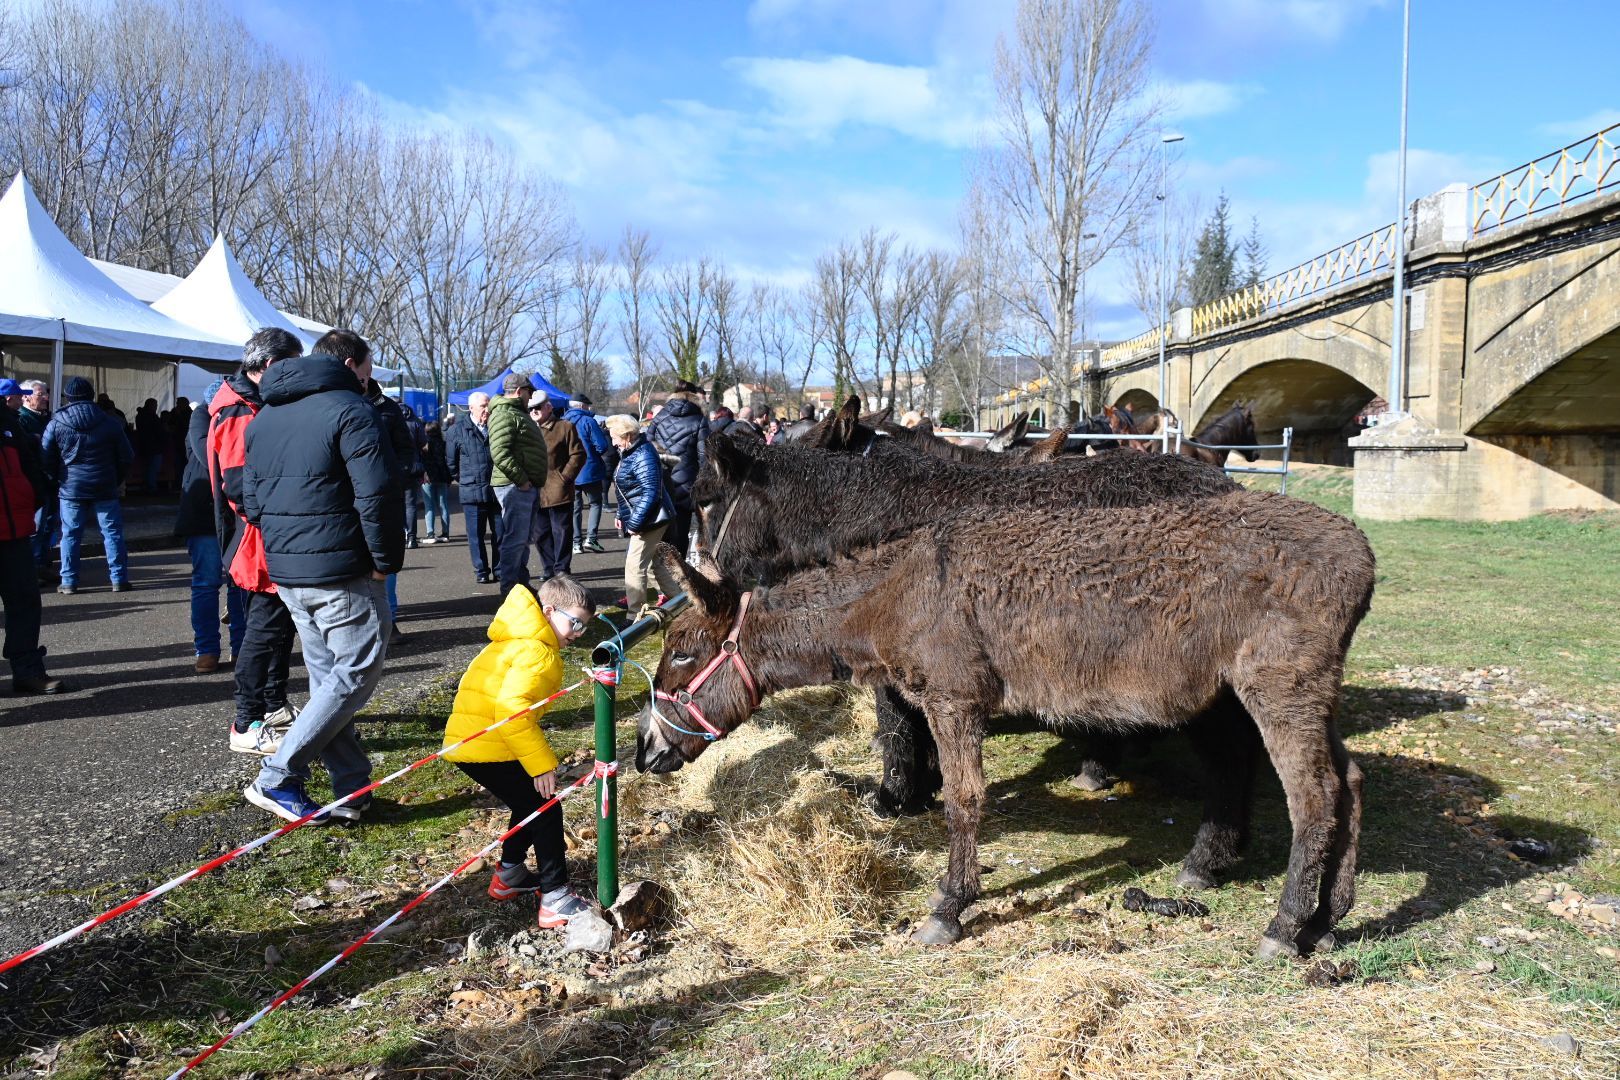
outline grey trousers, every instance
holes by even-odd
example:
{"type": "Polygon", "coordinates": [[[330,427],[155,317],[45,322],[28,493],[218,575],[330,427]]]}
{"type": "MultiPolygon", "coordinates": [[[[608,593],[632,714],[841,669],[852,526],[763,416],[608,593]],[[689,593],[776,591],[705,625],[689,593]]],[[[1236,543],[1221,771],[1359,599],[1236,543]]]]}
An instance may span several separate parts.
{"type": "Polygon", "coordinates": [[[278,591],[299,632],[310,686],[310,699],[285,734],[278,752],[264,762],[257,780],[262,789],[308,780],[311,763],[318,757],[330,774],[334,792],[342,797],[368,784],[371,766],[360,742],[352,717],[369,701],[382,675],[392,625],[383,582],[366,576],[331,586],[278,586],[278,591]]]}

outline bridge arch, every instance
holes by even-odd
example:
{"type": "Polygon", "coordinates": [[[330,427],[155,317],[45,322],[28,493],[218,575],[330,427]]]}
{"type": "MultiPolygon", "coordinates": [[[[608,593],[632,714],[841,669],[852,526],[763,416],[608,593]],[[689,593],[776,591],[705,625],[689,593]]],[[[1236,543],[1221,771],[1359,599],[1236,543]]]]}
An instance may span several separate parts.
{"type": "Polygon", "coordinates": [[[1206,400],[1189,429],[1195,432],[1240,401],[1250,403],[1261,442],[1278,441],[1285,426],[1294,428],[1294,459],[1349,466],[1352,457],[1345,441],[1361,431],[1357,417],[1376,394],[1363,381],[1335,366],[1309,359],[1287,358],[1260,363],[1243,371],[1206,400]]]}
{"type": "Polygon", "coordinates": [[[1141,388],[1130,388],[1121,393],[1112,404],[1117,408],[1122,407],[1128,408],[1132,413],[1139,416],[1152,414],[1157,412],[1160,406],[1157,398],[1153,393],[1141,388]]]}

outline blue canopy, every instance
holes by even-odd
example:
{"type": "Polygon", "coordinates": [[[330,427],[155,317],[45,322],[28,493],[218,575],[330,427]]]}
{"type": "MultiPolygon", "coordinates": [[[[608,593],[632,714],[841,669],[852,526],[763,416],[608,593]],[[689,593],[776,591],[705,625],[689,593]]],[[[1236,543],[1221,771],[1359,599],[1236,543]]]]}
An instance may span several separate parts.
{"type": "MultiPolygon", "coordinates": [[[[508,367],[486,384],[468,390],[452,392],[447,396],[450,404],[465,407],[473,393],[484,393],[492,398],[503,396],[503,384],[507,375],[512,373],[512,368],[508,367]]],[[[527,377],[532,387],[545,393],[559,412],[566,410],[570,395],[554,386],[537,373],[529,373],[527,377]]]]}

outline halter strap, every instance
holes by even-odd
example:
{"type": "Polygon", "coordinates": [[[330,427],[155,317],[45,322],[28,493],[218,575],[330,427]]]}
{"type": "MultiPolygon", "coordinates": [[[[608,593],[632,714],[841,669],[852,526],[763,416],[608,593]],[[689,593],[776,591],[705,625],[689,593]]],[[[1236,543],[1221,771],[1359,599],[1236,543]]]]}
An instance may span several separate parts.
{"type": "Polygon", "coordinates": [[[722,643],[719,651],[688,685],[671,693],[655,689],[653,697],[682,706],[703,729],[702,733],[688,731],[676,726],[655,709],[654,714],[672,729],[683,734],[698,735],[711,742],[724,737],[726,733],[714,725],[706,718],[693,700],[693,695],[729,659],[739,674],[750,695],[750,709],[757,708],[761,700],[754,679],[740,655],[739,640],[751,597],[751,592],[744,592],[740,598],[738,612],[728,635],[722,643]]]}

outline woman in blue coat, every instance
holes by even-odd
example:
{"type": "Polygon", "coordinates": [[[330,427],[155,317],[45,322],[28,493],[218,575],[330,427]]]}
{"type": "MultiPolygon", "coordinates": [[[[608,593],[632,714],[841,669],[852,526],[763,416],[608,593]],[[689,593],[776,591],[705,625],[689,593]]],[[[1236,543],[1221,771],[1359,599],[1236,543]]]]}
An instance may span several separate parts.
{"type": "Polygon", "coordinates": [[[664,484],[661,464],[657,453],[633,416],[619,414],[607,418],[603,423],[613,443],[621,452],[621,460],[614,477],[618,503],[616,526],[629,537],[625,571],[626,590],[625,611],[638,615],[645,606],[655,578],[663,592],[672,595],[681,589],[654,560],[655,553],[676,514],[669,492],[664,484]]]}

